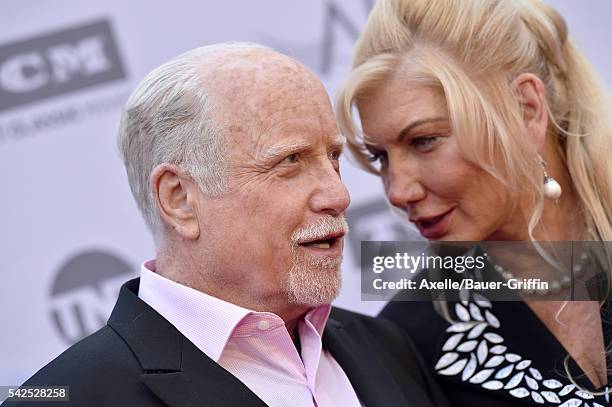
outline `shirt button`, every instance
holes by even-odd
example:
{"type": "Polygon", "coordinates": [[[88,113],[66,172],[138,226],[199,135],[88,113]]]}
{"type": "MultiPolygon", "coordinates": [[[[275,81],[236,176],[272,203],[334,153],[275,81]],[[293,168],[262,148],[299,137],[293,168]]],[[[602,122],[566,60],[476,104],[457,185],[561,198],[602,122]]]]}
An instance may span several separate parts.
{"type": "Polygon", "coordinates": [[[266,320],[260,320],[258,324],[258,328],[263,331],[267,330],[270,326],[269,322],[266,320]]]}

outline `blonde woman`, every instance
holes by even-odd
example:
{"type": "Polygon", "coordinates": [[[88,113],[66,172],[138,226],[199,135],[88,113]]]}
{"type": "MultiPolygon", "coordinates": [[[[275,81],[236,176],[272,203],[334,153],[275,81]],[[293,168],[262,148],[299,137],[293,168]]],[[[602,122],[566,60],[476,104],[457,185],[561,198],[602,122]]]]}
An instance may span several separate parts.
{"type": "MultiPolygon", "coordinates": [[[[417,227],[425,239],[447,241],[611,241],[612,123],[605,93],[588,64],[569,37],[564,19],[553,9],[538,0],[378,0],[356,47],[353,69],[340,91],[337,108],[340,126],[349,139],[349,146],[364,169],[380,175],[389,202],[417,227]],[[362,132],[353,117],[353,107],[358,111],[362,132]]],[[[612,340],[611,306],[594,301],[549,301],[490,302],[485,299],[468,303],[446,304],[452,315],[449,322],[430,303],[390,302],[381,315],[395,321],[411,334],[455,406],[506,406],[520,404],[579,406],[608,405],[610,379],[606,351],[612,340]]]]}

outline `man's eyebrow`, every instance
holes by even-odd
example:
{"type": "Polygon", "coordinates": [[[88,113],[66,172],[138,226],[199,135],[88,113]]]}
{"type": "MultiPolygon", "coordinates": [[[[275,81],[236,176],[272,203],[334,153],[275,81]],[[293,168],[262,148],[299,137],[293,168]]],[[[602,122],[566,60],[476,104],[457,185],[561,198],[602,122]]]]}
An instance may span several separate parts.
{"type": "Polygon", "coordinates": [[[271,146],[261,153],[260,160],[267,161],[302,150],[310,146],[311,143],[304,141],[295,141],[293,142],[281,143],[271,146]]]}
{"type": "Polygon", "coordinates": [[[443,121],[448,121],[448,117],[435,117],[431,118],[428,118],[416,120],[405,127],[399,132],[397,138],[396,137],[397,142],[402,142],[408,133],[414,128],[424,124],[429,123],[443,121]]]}
{"type": "MultiPolygon", "coordinates": [[[[259,158],[264,161],[270,161],[283,156],[302,150],[306,149],[311,146],[312,143],[308,141],[292,141],[294,142],[281,143],[271,146],[261,154],[259,158]]],[[[342,148],[346,142],[346,137],[340,134],[336,134],[330,142],[330,146],[342,148]]]]}
{"type": "Polygon", "coordinates": [[[332,139],[330,143],[332,146],[339,147],[343,147],[346,143],[346,138],[344,135],[340,134],[336,134],[336,135],[332,137],[332,139]]]}

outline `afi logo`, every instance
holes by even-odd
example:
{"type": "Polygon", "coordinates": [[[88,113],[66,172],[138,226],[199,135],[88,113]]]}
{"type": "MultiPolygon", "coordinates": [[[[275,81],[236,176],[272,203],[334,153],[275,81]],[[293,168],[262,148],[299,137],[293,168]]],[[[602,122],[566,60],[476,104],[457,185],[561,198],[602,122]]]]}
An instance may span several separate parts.
{"type": "Polygon", "coordinates": [[[69,43],[54,46],[44,51],[33,51],[11,57],[0,65],[0,86],[3,90],[14,93],[24,93],[38,89],[46,85],[51,81],[58,83],[65,83],[75,76],[91,76],[109,70],[113,65],[105,53],[103,38],[96,36],[80,40],[74,45],[69,43]]]}
{"type": "Polygon", "coordinates": [[[0,111],[18,106],[115,80],[125,78],[125,72],[108,20],[99,21],[50,33],[0,46],[0,111]]]}

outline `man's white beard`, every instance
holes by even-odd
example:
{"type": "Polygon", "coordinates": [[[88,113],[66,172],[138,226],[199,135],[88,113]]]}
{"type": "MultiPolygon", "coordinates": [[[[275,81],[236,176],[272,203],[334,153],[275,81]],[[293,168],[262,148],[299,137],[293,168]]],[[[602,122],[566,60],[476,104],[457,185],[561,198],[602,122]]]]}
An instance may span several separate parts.
{"type": "Polygon", "coordinates": [[[342,278],[341,273],[342,256],[328,258],[309,256],[306,252],[299,249],[297,242],[312,240],[330,233],[343,232],[348,232],[348,226],[344,216],[334,217],[323,217],[319,222],[295,231],[292,237],[293,246],[292,261],[292,266],[288,276],[287,289],[289,303],[312,306],[316,306],[331,303],[338,295],[340,291],[342,278]]]}
{"type": "Polygon", "coordinates": [[[332,258],[304,258],[304,256],[300,256],[301,258],[295,260],[288,276],[288,297],[289,303],[312,306],[317,306],[330,303],[338,296],[341,288],[341,267],[342,257],[332,258]]]}

